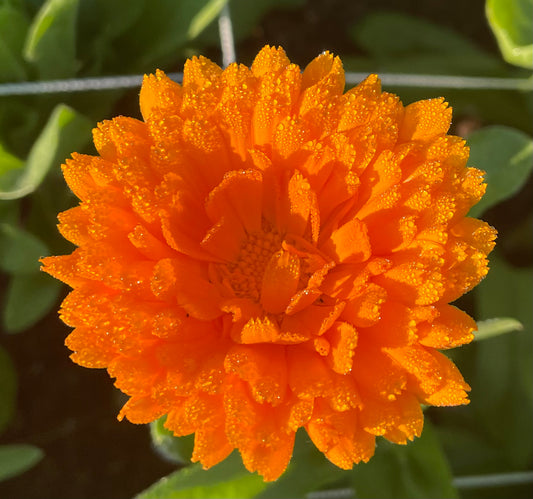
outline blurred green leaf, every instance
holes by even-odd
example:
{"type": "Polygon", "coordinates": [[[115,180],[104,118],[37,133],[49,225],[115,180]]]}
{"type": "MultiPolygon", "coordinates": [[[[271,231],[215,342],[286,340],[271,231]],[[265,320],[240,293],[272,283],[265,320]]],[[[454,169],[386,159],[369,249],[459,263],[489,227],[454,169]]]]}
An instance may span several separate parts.
{"type": "Polygon", "coordinates": [[[160,0],[156,2],[147,2],[139,18],[117,42],[115,46],[118,53],[129,55],[135,57],[126,61],[130,71],[152,71],[154,66],[163,66],[168,62],[176,60],[176,52],[191,40],[191,24],[213,0],[160,0]]]}
{"type": "Polygon", "coordinates": [[[478,330],[475,334],[475,341],[479,341],[515,331],[519,331],[523,329],[523,325],[518,320],[511,318],[494,318],[477,322],[478,330]]]}
{"type": "Polygon", "coordinates": [[[354,41],[372,57],[375,69],[382,71],[390,71],[414,73],[418,72],[444,74],[477,74],[498,74],[503,68],[502,63],[495,57],[480,49],[464,37],[447,28],[416,17],[395,12],[381,12],[368,15],[355,25],[350,32],[354,41]]]}
{"type": "Polygon", "coordinates": [[[499,126],[489,126],[474,132],[467,138],[470,150],[469,166],[473,166],[486,172],[485,180],[487,184],[486,192],[481,201],[470,210],[469,216],[476,217],[492,206],[514,195],[525,183],[533,167],[533,140],[527,134],[509,127],[499,126]]]}
{"type": "Polygon", "coordinates": [[[0,176],[4,175],[8,171],[19,168],[23,166],[24,162],[4,149],[0,143],[0,176]]]}
{"type": "Polygon", "coordinates": [[[154,444],[157,450],[166,458],[176,463],[185,464],[190,464],[194,445],[194,435],[190,435],[181,437],[175,437],[172,432],[164,427],[166,416],[164,416],[150,424],[150,433],[154,444]]]}
{"type": "Polygon", "coordinates": [[[25,56],[27,60],[35,65],[38,71],[40,79],[58,79],[72,77],[76,72],[78,65],[76,58],[76,25],[79,0],[46,0],[35,17],[31,25],[26,42],[25,51],[25,56]]]}
{"type": "MultiPolygon", "coordinates": [[[[242,39],[249,35],[258,25],[261,18],[267,13],[272,10],[279,9],[290,9],[305,5],[305,0],[254,0],[253,2],[249,0],[230,0],[230,7],[234,37],[237,41],[242,39]]],[[[212,23],[199,37],[199,41],[203,44],[219,45],[219,34],[216,24],[212,23]]]]}
{"type": "Polygon", "coordinates": [[[17,9],[8,4],[0,5],[0,81],[17,81],[26,79],[26,71],[21,53],[29,24],[25,16],[17,9]]]}
{"type": "Polygon", "coordinates": [[[25,444],[15,444],[13,445],[4,445],[0,446],[0,481],[8,479],[18,475],[26,471],[38,463],[43,457],[43,452],[38,448],[34,446],[25,444]]]}
{"type": "Polygon", "coordinates": [[[16,171],[18,175],[11,179],[11,185],[1,185],[0,199],[16,199],[24,196],[34,191],[41,183],[51,168],[58,167],[71,152],[84,146],[90,139],[91,123],[86,118],[67,106],[60,104],[53,111],[45,127],[31,149],[25,167],[16,171]]]}
{"type": "Polygon", "coordinates": [[[27,329],[44,317],[56,302],[62,285],[57,281],[49,276],[41,272],[36,272],[31,274],[22,274],[13,276],[10,281],[8,286],[3,318],[4,326],[7,332],[16,333],[27,329]]]}
{"type": "Polygon", "coordinates": [[[423,19],[396,12],[377,12],[367,16],[356,25],[351,33],[356,43],[374,57],[387,59],[417,53],[425,53],[429,55],[441,54],[460,53],[466,54],[479,51],[469,41],[451,30],[423,19]]]}
{"type": "Polygon", "coordinates": [[[490,257],[490,272],[486,279],[478,286],[476,296],[479,317],[506,315],[516,317],[524,326],[524,330],[510,335],[504,335],[477,344],[476,361],[476,375],[472,385],[472,393],[477,394],[472,399],[472,409],[477,415],[479,424],[486,430],[500,449],[500,454],[509,466],[515,469],[523,469],[528,466],[533,458],[533,428],[531,424],[531,415],[533,411],[533,378],[530,373],[533,362],[533,319],[531,315],[533,268],[512,268],[495,254],[490,257]]]}
{"type": "Polygon", "coordinates": [[[502,468],[500,449],[489,439],[480,426],[478,421],[473,421],[471,426],[466,425],[462,422],[449,425],[444,425],[440,424],[434,428],[445,451],[451,465],[456,476],[462,476],[470,474],[476,474],[483,470],[484,473],[493,472],[499,472],[502,468]]]}
{"type": "Polygon", "coordinates": [[[364,499],[381,499],[385,498],[408,499],[431,499],[454,498],[458,497],[457,493],[452,484],[452,476],[448,463],[433,429],[427,418],[426,419],[422,436],[405,447],[392,444],[384,440],[380,440],[376,449],[376,455],[367,463],[361,463],[354,468],[353,475],[353,483],[357,498],[364,499]]]}
{"type": "Polygon", "coordinates": [[[7,352],[0,346],[0,432],[2,432],[11,420],[15,409],[17,384],[16,373],[11,360],[7,352]]]}
{"type": "Polygon", "coordinates": [[[195,38],[217,17],[224,6],[229,0],[209,0],[199,12],[194,17],[189,25],[188,34],[189,38],[195,38]]]}
{"type": "Polygon", "coordinates": [[[498,42],[500,49],[505,60],[512,64],[526,68],[533,69],[533,0],[486,0],[486,14],[490,25],[498,42]]]}
{"type": "Polygon", "coordinates": [[[48,247],[32,234],[20,228],[4,223],[0,223],[0,269],[11,274],[24,274],[35,273],[39,271],[39,258],[49,255],[48,247]]]}
{"type": "Polygon", "coordinates": [[[179,498],[196,499],[212,497],[217,499],[230,498],[248,499],[254,497],[268,485],[256,474],[251,474],[244,468],[239,454],[235,451],[230,457],[208,470],[204,470],[198,464],[184,468],[160,480],[137,496],[137,499],[175,499],[179,498]]]}

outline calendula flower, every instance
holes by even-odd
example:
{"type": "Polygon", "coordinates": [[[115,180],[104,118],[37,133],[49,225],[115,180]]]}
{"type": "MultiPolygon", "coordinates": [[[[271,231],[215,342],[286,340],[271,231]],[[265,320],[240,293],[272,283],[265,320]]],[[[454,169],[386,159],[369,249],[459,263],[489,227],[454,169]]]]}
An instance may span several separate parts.
{"type": "Polygon", "coordinates": [[[374,74],[345,94],[342,61],[326,52],[314,59],[302,73],[280,48],[264,47],[250,67],[234,64],[223,70],[203,56],[186,62],[181,87],[161,72],[145,77],[139,97],[143,121],[122,116],[99,124],[93,135],[98,157],[76,154],[63,167],[66,182],[82,202],[59,216],[61,233],[78,247],[71,255],[44,258],[44,270],[74,288],[60,308],[63,322],[75,328],[66,341],[75,362],[86,367],[107,368],[117,387],[131,397],[118,415],[136,423],[148,423],[166,414],[166,426],[178,436],[196,433],[193,459],[210,468],[238,448],[247,470],[259,472],[267,481],[280,477],[291,457],[296,430],[302,427],[328,459],[345,470],[373,456],[376,435],[401,445],[421,434],[423,423],[421,404],[444,406],[466,404],[469,387],[453,363],[439,351],[472,341],[476,324],[468,315],[449,304],[476,285],[487,274],[487,255],[494,245],[495,230],[482,221],[465,216],[485,191],[481,171],[466,167],[468,150],[463,139],[448,134],[452,111],[442,98],[403,105],[397,96],[382,91],[374,74]]]}

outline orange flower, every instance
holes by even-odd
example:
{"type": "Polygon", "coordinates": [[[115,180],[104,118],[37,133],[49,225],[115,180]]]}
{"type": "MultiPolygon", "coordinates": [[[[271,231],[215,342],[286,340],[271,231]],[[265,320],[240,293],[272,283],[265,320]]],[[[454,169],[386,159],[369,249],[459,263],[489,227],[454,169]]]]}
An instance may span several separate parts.
{"type": "Polygon", "coordinates": [[[383,92],[375,74],[345,94],[342,62],[327,52],[314,59],[302,73],[279,48],[264,47],[250,68],[235,63],[224,70],[202,56],[186,62],[182,87],[160,73],[145,77],[139,98],[143,121],[122,117],[100,123],[93,136],[99,157],[74,154],[63,168],[66,181],[82,203],[59,215],[61,233],[78,247],[71,255],[44,258],[44,270],[75,288],[62,304],[61,318],[75,329],[66,340],[74,361],[85,367],[107,368],[117,387],[130,396],[118,418],[145,424],[167,414],[166,426],[177,435],[195,434],[194,460],[209,468],[238,448],[246,467],[273,481],[285,470],[292,453],[295,432],[303,426],[316,446],[335,464],[344,469],[373,456],[376,435],[403,445],[421,433],[424,419],[419,405],[465,405],[469,388],[452,362],[438,351],[470,342],[477,325],[468,315],[449,304],[476,285],[488,273],[486,256],[494,246],[495,230],[483,222],[465,215],[484,193],[481,170],[465,167],[469,152],[462,138],[447,135],[452,113],[444,99],[420,101],[404,107],[397,96],[383,92]]]}

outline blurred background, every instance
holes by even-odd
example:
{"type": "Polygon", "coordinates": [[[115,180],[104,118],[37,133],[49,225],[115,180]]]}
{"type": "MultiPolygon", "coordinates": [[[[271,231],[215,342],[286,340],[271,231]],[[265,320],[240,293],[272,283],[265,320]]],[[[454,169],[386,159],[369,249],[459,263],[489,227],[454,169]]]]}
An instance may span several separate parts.
{"type": "MultiPolygon", "coordinates": [[[[56,230],[56,215],[76,202],[63,181],[59,166],[72,151],[94,153],[90,132],[97,122],[121,114],[139,118],[138,88],[20,95],[21,87],[1,85],[7,83],[150,73],[159,68],[168,73],[181,71],[186,58],[200,53],[221,64],[222,56],[216,19],[225,1],[197,0],[0,0],[0,298],[2,305],[2,333],[0,337],[0,497],[16,499],[131,498],[177,468],[175,463],[163,458],[151,442],[149,427],[117,422],[116,416],[124,401],[105,372],[85,369],[73,364],[63,343],[70,330],[57,319],[57,308],[68,289],[39,271],[37,257],[72,251],[56,230]]],[[[533,275],[532,132],[533,2],[529,0],[402,0],[230,0],[237,60],[248,65],[263,45],[282,45],[291,60],[303,67],[324,49],[342,57],[346,72],[471,76],[494,82],[493,88],[450,88],[444,83],[428,89],[420,82],[410,86],[384,83],[384,89],[399,94],[404,104],[424,98],[444,96],[454,109],[452,133],[467,137],[472,149],[470,164],[487,171],[488,195],[473,211],[497,228],[499,236],[488,279],[457,304],[479,320],[505,317],[509,320],[484,323],[488,338],[450,353],[473,389],[469,407],[426,410],[432,440],[403,454],[386,449],[339,486],[355,485],[357,497],[445,497],[484,498],[533,498],[533,483],[526,478],[515,484],[502,480],[495,486],[461,482],[458,477],[533,471],[533,356],[532,279],[533,275]],[[509,85],[502,84],[492,78],[505,78],[509,85]]]]}

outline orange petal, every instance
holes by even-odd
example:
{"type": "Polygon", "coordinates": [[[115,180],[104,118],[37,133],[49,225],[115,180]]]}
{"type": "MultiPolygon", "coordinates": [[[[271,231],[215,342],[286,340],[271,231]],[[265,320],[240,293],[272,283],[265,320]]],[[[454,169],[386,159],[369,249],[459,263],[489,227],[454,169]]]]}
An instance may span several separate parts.
{"type": "Polygon", "coordinates": [[[386,401],[390,401],[394,400],[406,389],[407,381],[407,375],[405,371],[380,349],[373,346],[365,346],[359,345],[355,352],[353,359],[353,364],[357,367],[352,371],[358,385],[373,397],[378,397],[386,401]]]}
{"type": "Polygon", "coordinates": [[[410,374],[420,397],[426,403],[433,405],[458,405],[468,403],[466,392],[470,389],[453,363],[442,354],[432,349],[416,345],[407,347],[385,349],[386,353],[390,356],[410,374]]]}
{"type": "Polygon", "coordinates": [[[283,312],[289,303],[291,298],[296,292],[300,276],[300,262],[298,257],[290,252],[285,250],[280,250],[273,255],[267,265],[264,273],[261,291],[261,304],[266,312],[277,314],[283,312]]]}
{"type": "Polygon", "coordinates": [[[323,452],[330,461],[342,469],[351,469],[353,465],[362,461],[367,462],[373,456],[375,447],[375,437],[361,428],[358,418],[358,410],[351,410],[340,413],[333,411],[323,403],[316,407],[311,421],[306,425],[306,429],[311,439],[318,449],[323,452]]]}
{"type": "Polygon", "coordinates": [[[371,254],[371,248],[367,233],[366,225],[355,217],[334,231],[329,239],[324,242],[320,248],[320,250],[334,258],[337,262],[356,263],[368,260],[371,254]]]}
{"type": "Polygon", "coordinates": [[[357,344],[357,332],[353,326],[345,322],[337,321],[324,335],[330,344],[331,349],[327,358],[328,363],[333,370],[340,374],[346,374],[350,372],[353,364],[352,360],[357,344]]]}
{"type": "Polygon", "coordinates": [[[405,392],[393,401],[383,401],[367,396],[363,398],[364,405],[360,413],[361,423],[365,430],[377,436],[382,435],[386,437],[391,437],[395,443],[404,444],[416,437],[420,436],[423,426],[424,417],[418,401],[410,392],[405,392]]]}
{"type": "Polygon", "coordinates": [[[277,479],[287,467],[292,454],[295,432],[288,427],[287,411],[281,411],[266,404],[257,404],[246,391],[246,385],[242,382],[233,382],[226,391],[224,400],[226,412],[226,433],[231,444],[239,449],[245,466],[250,472],[256,471],[263,476],[265,481],[271,481],[277,479]]]}
{"type": "Polygon", "coordinates": [[[399,140],[403,142],[411,140],[428,140],[438,135],[445,134],[450,127],[452,115],[452,109],[442,96],[441,98],[432,99],[414,102],[406,107],[403,121],[401,125],[399,136],[399,140]]]}
{"type": "Polygon", "coordinates": [[[165,413],[164,409],[159,405],[149,396],[136,396],[130,398],[122,408],[117,418],[120,422],[125,416],[131,422],[135,424],[146,424],[156,420],[165,413]]]}
{"type": "MultiPolygon", "coordinates": [[[[223,419],[219,424],[207,425],[197,429],[195,433],[192,461],[202,463],[203,469],[207,469],[217,464],[230,455],[234,447],[230,445],[226,436],[223,419]]],[[[224,415],[221,410],[220,416],[224,415]]]]}
{"type": "Polygon", "coordinates": [[[175,112],[181,106],[181,89],[180,85],[168,78],[163,71],[157,70],[155,75],[145,75],[143,81],[140,92],[140,108],[144,121],[148,120],[154,108],[163,108],[168,112],[175,112]]]}
{"type": "Polygon", "coordinates": [[[340,58],[334,56],[330,53],[326,51],[319,55],[308,64],[303,72],[302,84],[302,88],[306,89],[316,84],[324,84],[332,94],[341,94],[344,88],[345,81],[344,72],[340,58]]]}
{"type": "Polygon", "coordinates": [[[298,343],[309,339],[313,336],[319,336],[325,333],[334,323],[341,313],[344,307],[344,302],[339,302],[334,305],[329,306],[323,305],[311,305],[296,313],[291,315],[285,315],[281,324],[281,339],[289,343],[298,343]]]}
{"type": "Polygon", "coordinates": [[[172,296],[191,316],[204,320],[210,320],[223,314],[220,309],[221,297],[215,285],[210,283],[206,267],[193,260],[182,258],[160,260],[154,270],[151,286],[154,294],[164,299],[172,300],[172,296]]]}
{"type": "Polygon", "coordinates": [[[280,335],[279,329],[276,323],[268,316],[262,317],[252,317],[243,325],[236,324],[232,331],[232,337],[234,341],[245,344],[264,343],[268,343],[275,342],[279,339],[280,335]]]}
{"type": "Polygon", "coordinates": [[[226,173],[221,183],[214,189],[210,193],[206,205],[206,211],[213,223],[223,216],[238,219],[247,232],[258,232],[261,228],[261,212],[263,191],[262,188],[262,173],[256,170],[239,170],[226,173]]]}
{"type": "Polygon", "coordinates": [[[443,305],[438,307],[439,316],[431,323],[423,323],[418,326],[418,334],[420,343],[428,347],[439,349],[453,348],[460,345],[468,343],[473,340],[474,336],[472,333],[477,330],[477,326],[475,322],[469,315],[453,306],[449,305],[443,305]]]}
{"type": "Polygon", "coordinates": [[[236,345],[229,350],[224,361],[226,372],[234,373],[249,384],[251,392],[255,400],[260,403],[268,402],[274,406],[279,405],[284,398],[287,388],[287,370],[284,346],[264,344],[256,344],[251,346],[247,345],[236,345]]]}
{"type": "Polygon", "coordinates": [[[117,350],[111,339],[106,333],[99,330],[95,330],[91,327],[77,327],[67,337],[64,344],[75,353],[71,354],[71,360],[84,367],[93,368],[106,368],[118,354],[117,350]]]}
{"type": "Polygon", "coordinates": [[[290,61],[282,47],[273,47],[267,45],[261,49],[259,53],[257,54],[251,67],[254,76],[261,77],[268,73],[276,72],[280,71],[289,65],[290,61]]]}
{"type": "Polygon", "coordinates": [[[357,327],[368,327],[377,323],[381,317],[381,308],[387,297],[385,289],[373,283],[368,283],[359,295],[347,301],[342,315],[342,319],[347,321],[357,327]]]}

